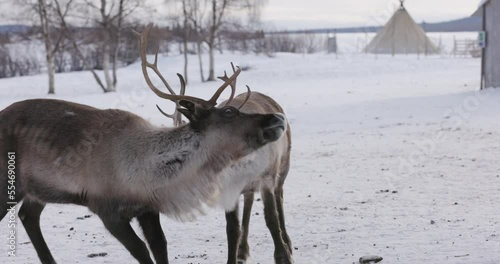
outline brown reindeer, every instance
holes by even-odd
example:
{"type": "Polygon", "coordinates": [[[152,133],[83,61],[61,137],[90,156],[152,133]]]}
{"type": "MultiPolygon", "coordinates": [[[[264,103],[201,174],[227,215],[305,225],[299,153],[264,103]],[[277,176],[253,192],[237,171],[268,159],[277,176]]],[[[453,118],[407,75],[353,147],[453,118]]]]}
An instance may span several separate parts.
{"type": "MultiPolygon", "coordinates": [[[[254,197],[254,193],[260,191],[264,205],[264,213],[265,221],[274,242],[275,249],[274,256],[276,264],[293,264],[292,253],[292,243],[286,230],[283,203],[283,186],[289,171],[290,163],[291,139],[291,130],[287,121],[286,134],[279,139],[242,158],[222,172],[226,179],[219,202],[226,210],[226,229],[228,244],[228,264],[243,264],[248,263],[250,255],[248,242],[249,224],[254,197]],[[240,194],[244,194],[244,202],[242,223],[240,228],[238,213],[238,205],[240,194]]],[[[244,103],[241,111],[245,113],[259,114],[270,113],[284,113],[283,109],[272,98],[253,91],[248,99],[245,94],[241,94],[224,104],[234,106],[244,103]]]]}
{"type": "MultiPolygon", "coordinates": [[[[283,186],[289,170],[291,145],[291,129],[287,123],[286,135],[275,142],[271,143],[251,154],[237,161],[223,172],[225,180],[217,203],[226,210],[226,230],[228,246],[228,257],[227,264],[246,264],[250,258],[248,240],[249,224],[255,192],[261,191],[264,207],[264,214],[266,223],[271,233],[275,246],[275,263],[284,264],[292,263],[292,244],[286,230],[283,203],[283,186]],[[241,227],[238,212],[239,197],[243,192],[244,198],[243,220],[241,227]]],[[[282,108],[272,98],[256,92],[248,93],[238,95],[233,101],[226,101],[221,105],[225,106],[229,105],[235,107],[240,106],[242,112],[263,114],[268,113],[284,113],[282,108]]],[[[173,119],[175,126],[180,126],[182,123],[177,111],[173,114],[167,114],[157,106],[160,111],[167,117],[173,119]]],[[[227,83],[230,79],[226,74],[218,78],[227,83]]],[[[232,91],[236,91],[236,79],[231,83],[232,91]]],[[[233,73],[238,72],[232,63],[233,73]]],[[[185,94],[185,89],[181,89],[181,94],[185,94]]],[[[145,63],[145,55],[142,62],[145,63]]],[[[175,94],[170,88],[171,93],[175,94]]],[[[147,47],[143,46],[143,50],[147,47]]]]}
{"type": "MultiPolygon", "coordinates": [[[[0,112],[0,221],[4,217],[11,204],[22,201],[19,217],[42,263],[56,263],[42,235],[39,220],[46,203],[68,203],[86,206],[99,217],[112,235],[118,239],[138,262],[144,264],[154,264],[146,245],[136,234],[130,226],[131,219],[138,219],[156,262],[163,264],[168,263],[167,243],[159,221],[159,212],[178,219],[193,219],[204,206],[216,204],[226,179],[222,172],[237,161],[282,138],[287,126],[284,115],[278,113],[268,114],[244,113],[229,105],[222,108],[214,107],[219,96],[238,76],[240,68],[221,86],[209,101],[194,97],[168,94],[156,89],[147,75],[147,68],[156,68],[156,61],[153,65],[143,60],[143,71],[149,87],[160,97],[178,103],[180,112],[189,119],[190,123],[176,128],[157,128],[135,114],[120,110],[101,110],[87,106],[59,100],[35,99],[15,103],[0,112]],[[11,199],[6,195],[10,188],[8,168],[10,152],[16,153],[15,180],[15,195],[11,199]]],[[[184,79],[179,75],[182,85],[184,79]]]]}

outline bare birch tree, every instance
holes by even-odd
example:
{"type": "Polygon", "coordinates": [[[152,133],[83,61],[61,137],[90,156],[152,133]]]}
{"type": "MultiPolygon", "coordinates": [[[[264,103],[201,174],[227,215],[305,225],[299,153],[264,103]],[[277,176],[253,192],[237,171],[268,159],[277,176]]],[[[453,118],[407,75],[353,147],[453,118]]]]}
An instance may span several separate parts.
{"type": "MultiPolygon", "coordinates": [[[[222,49],[222,47],[217,47],[217,42],[220,42],[219,32],[226,22],[230,14],[245,13],[248,15],[248,23],[255,27],[257,21],[259,21],[261,8],[267,3],[267,0],[177,0],[179,1],[166,0],[166,2],[175,3],[182,3],[183,15],[190,22],[189,29],[185,25],[185,30],[191,30],[191,40],[195,38],[200,67],[200,74],[202,81],[214,81],[216,80],[215,71],[215,51],[217,48],[222,49]],[[203,72],[202,51],[202,46],[203,42],[207,45],[209,58],[208,63],[208,76],[205,80],[203,72]],[[204,12],[206,7],[207,13],[204,12]]],[[[186,21],[184,18],[184,24],[186,21]]]]}
{"type": "Polygon", "coordinates": [[[183,20],[183,33],[184,31],[183,38],[183,43],[184,63],[184,76],[186,84],[188,84],[189,80],[188,73],[188,43],[191,33],[191,28],[189,24],[188,4],[188,0],[182,0],[183,20]]]}
{"type": "Polygon", "coordinates": [[[203,66],[203,61],[202,59],[203,55],[203,51],[202,46],[205,32],[203,28],[203,21],[205,17],[206,6],[206,2],[204,3],[200,0],[189,0],[191,8],[188,13],[188,18],[192,25],[195,37],[196,45],[196,52],[198,56],[198,61],[201,81],[204,82],[205,80],[203,66]]]}
{"type": "Polygon", "coordinates": [[[214,67],[215,69],[215,60],[214,56],[215,50],[215,43],[218,32],[223,22],[224,15],[227,9],[230,0],[211,0],[211,16],[208,36],[206,40],[209,50],[209,67],[207,81],[215,81],[216,79],[215,72],[214,67]]]}
{"type": "Polygon", "coordinates": [[[208,36],[206,40],[209,50],[209,69],[207,81],[212,81],[216,80],[214,66],[215,68],[215,60],[214,55],[216,47],[216,41],[218,38],[218,34],[230,13],[235,12],[248,12],[249,22],[253,24],[257,21],[260,15],[260,9],[268,2],[265,0],[205,0],[211,2],[210,24],[208,28],[208,36]]]}
{"type": "MultiPolygon", "coordinates": [[[[37,14],[40,25],[40,31],[44,45],[46,54],[45,58],[46,62],[48,78],[48,94],[55,94],[55,57],[61,47],[60,45],[65,36],[63,31],[59,30],[54,11],[55,2],[59,0],[39,0],[35,1],[29,0],[24,0],[16,3],[21,6],[23,10],[31,9],[33,11],[37,14]]],[[[61,15],[66,16],[70,5],[73,0],[66,0],[67,4],[61,15]]]]}
{"type": "Polygon", "coordinates": [[[102,64],[103,68],[104,82],[101,81],[99,75],[93,75],[105,93],[111,92],[115,92],[117,83],[118,82],[116,73],[119,61],[118,60],[121,34],[122,34],[124,20],[136,10],[141,4],[141,0],[84,0],[85,4],[89,9],[90,14],[97,14],[94,21],[95,25],[100,29],[100,41],[102,49],[102,64]]]}
{"type": "Polygon", "coordinates": [[[205,81],[203,68],[202,53],[202,45],[205,38],[204,34],[203,23],[204,18],[205,14],[206,1],[202,0],[183,0],[183,12],[185,25],[189,27],[184,29],[189,31],[190,41],[194,41],[196,46],[196,52],[198,56],[198,60],[201,80],[203,82],[205,81]]]}
{"type": "MultiPolygon", "coordinates": [[[[82,52],[79,46],[74,34],[68,34],[67,37],[70,40],[73,51],[80,59],[82,63],[83,68],[88,68],[99,86],[106,92],[106,89],[99,76],[93,68],[94,67],[89,67],[89,62],[82,52]]],[[[62,8],[58,0],[54,0],[55,2],[55,9],[58,16],[59,21],[61,30],[66,31],[70,30],[69,25],[66,20],[66,16],[65,16],[62,8]]],[[[66,8],[69,10],[69,7],[66,8]]]]}
{"type": "Polygon", "coordinates": [[[40,17],[40,21],[43,38],[45,45],[46,57],[48,76],[48,94],[55,94],[55,53],[50,34],[50,28],[47,11],[46,0],[38,0],[38,12],[40,17]]]}

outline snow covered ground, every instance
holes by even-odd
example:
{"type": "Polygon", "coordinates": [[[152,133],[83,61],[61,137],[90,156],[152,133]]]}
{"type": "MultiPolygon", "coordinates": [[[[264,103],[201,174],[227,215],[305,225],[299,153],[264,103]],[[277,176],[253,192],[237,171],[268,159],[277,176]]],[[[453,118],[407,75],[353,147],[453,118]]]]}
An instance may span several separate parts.
{"type": "MultiPolygon", "coordinates": [[[[241,74],[238,82],[242,91],[245,84],[276,99],[285,109],[292,126],[293,142],[292,167],[285,186],[285,205],[288,229],[293,241],[295,262],[300,264],[339,263],[355,263],[362,255],[378,255],[384,257],[383,263],[490,264],[500,263],[500,123],[500,92],[493,89],[477,92],[479,84],[479,59],[403,56],[396,57],[355,55],[330,56],[322,54],[304,55],[279,54],[274,58],[250,55],[224,54],[217,57],[217,73],[229,68],[229,61],[252,69],[241,74]]],[[[89,73],[70,73],[56,75],[57,96],[45,96],[47,76],[42,75],[0,80],[0,110],[14,102],[29,98],[57,98],[104,108],[113,107],[132,111],[158,125],[171,125],[156,109],[154,104],[169,105],[154,96],[145,86],[138,63],[119,70],[119,93],[102,94],[89,73]]],[[[126,250],[104,228],[99,219],[85,208],[71,205],[48,205],[42,216],[42,230],[56,260],[60,263],[135,263],[126,250]],[[104,252],[108,255],[90,259],[86,255],[104,252]]],[[[213,209],[193,223],[181,223],[162,217],[162,224],[168,240],[171,263],[225,263],[226,251],[224,213],[213,209]]],[[[273,243],[264,222],[261,202],[255,202],[251,223],[250,246],[255,263],[272,263],[273,243]]],[[[38,263],[38,258],[23,228],[18,226],[18,257],[8,259],[5,252],[0,254],[0,263],[38,263]]],[[[200,82],[195,57],[191,57],[189,94],[207,98],[218,84],[200,82]]],[[[171,83],[177,85],[175,73],[182,70],[182,58],[178,56],[160,58],[161,68],[171,83]]],[[[9,228],[3,220],[0,224],[0,233],[4,239],[9,228]]]]}

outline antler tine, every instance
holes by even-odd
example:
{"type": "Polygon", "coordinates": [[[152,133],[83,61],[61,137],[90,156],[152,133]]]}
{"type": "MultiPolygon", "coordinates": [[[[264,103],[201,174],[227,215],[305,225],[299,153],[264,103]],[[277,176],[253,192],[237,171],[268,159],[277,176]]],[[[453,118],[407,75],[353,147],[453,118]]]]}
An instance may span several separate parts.
{"type": "Polygon", "coordinates": [[[177,75],[180,81],[181,85],[180,91],[180,95],[185,95],[186,83],[184,78],[181,74],[177,73],[177,75]]]}
{"type": "MultiPolygon", "coordinates": [[[[159,45],[158,45],[155,52],[155,56],[153,65],[156,67],[157,67],[158,58],[159,50],[159,45]]],[[[147,42],[145,43],[147,44],[147,42]]],[[[147,47],[147,45],[145,46],[147,47]]]]}
{"type": "MultiPolygon", "coordinates": [[[[176,101],[176,108],[174,112],[174,118],[175,116],[174,123],[177,123],[177,125],[183,124],[182,123],[182,116],[178,110],[179,106],[180,108],[179,101],[176,101]]],[[[177,75],[181,84],[180,90],[180,94],[181,96],[185,96],[186,87],[186,83],[184,78],[181,74],[177,73],[177,75]]]]}
{"type": "Polygon", "coordinates": [[[228,72],[224,71],[224,76],[222,76],[216,77],[219,79],[225,81],[229,79],[228,75],[227,77],[227,73],[228,72]]]}
{"type": "Polygon", "coordinates": [[[157,109],[159,110],[161,114],[162,114],[168,118],[174,119],[174,123],[175,121],[175,111],[174,114],[171,115],[169,114],[164,111],[156,104],[157,109]]]}
{"type": "MultiPolygon", "coordinates": [[[[230,99],[226,101],[226,102],[223,106],[229,105],[228,104],[233,98],[235,93],[236,87],[234,83],[231,83],[230,85],[232,90],[231,93],[230,99]]],[[[227,75],[226,71],[224,71],[224,76],[220,76],[217,78],[223,81],[226,82],[230,79],[229,78],[227,75]]]]}
{"type": "MultiPolygon", "coordinates": [[[[232,87],[232,89],[230,97],[227,102],[226,105],[230,103],[233,99],[235,95],[237,85],[236,87],[236,85],[237,79],[235,79],[233,83],[232,83],[234,87],[232,87]]],[[[233,75],[236,71],[235,67],[232,61],[231,63],[230,63],[233,71],[233,75]]]]}
{"type": "Polygon", "coordinates": [[[228,105],[233,99],[236,91],[236,83],[237,77],[241,71],[241,67],[235,67],[233,63],[231,61],[231,65],[233,70],[233,75],[230,77],[228,77],[226,71],[224,71],[224,76],[218,77],[220,79],[224,81],[225,82],[214,95],[210,101],[212,101],[217,94],[217,96],[214,101],[216,101],[222,92],[228,85],[231,86],[231,93],[230,97],[227,101],[224,106],[228,105]]]}
{"type": "MultiPolygon", "coordinates": [[[[180,108],[179,101],[177,101],[175,102],[176,106],[175,110],[173,114],[169,114],[164,111],[157,105],[156,106],[160,113],[167,117],[172,119],[174,123],[174,126],[180,126],[182,123],[182,116],[178,110],[179,106],[180,108]]],[[[183,96],[185,95],[186,85],[185,81],[182,75],[178,73],[177,75],[179,78],[181,85],[180,91],[180,95],[183,96]]]]}
{"type": "MultiPolygon", "coordinates": [[[[179,126],[183,124],[182,117],[181,113],[178,110],[180,107],[179,101],[176,101],[176,107],[173,116],[174,125],[177,126],[179,126]]],[[[184,77],[180,74],[178,73],[177,75],[179,79],[181,84],[180,91],[180,95],[183,96],[185,95],[186,87],[186,83],[184,77]]]]}
{"type": "Polygon", "coordinates": [[[176,95],[175,93],[158,69],[157,65],[158,57],[158,48],[155,56],[155,60],[153,64],[147,61],[147,55],[146,53],[149,36],[154,23],[149,23],[146,27],[144,31],[141,33],[134,31],[135,34],[139,37],[140,55],[143,75],[148,86],[155,94],[161,98],[167,99],[176,102],[180,100],[187,100],[207,106],[214,106],[215,104],[211,101],[206,101],[202,99],[194,97],[182,95],[176,95]],[[168,94],[159,90],[152,82],[149,76],[147,68],[152,69],[156,73],[163,83],[167,88],[171,94],[168,94]]]}
{"type": "MultiPolygon", "coordinates": [[[[235,73],[229,78],[228,79],[216,92],[208,102],[213,105],[216,105],[216,102],[224,90],[226,88],[231,85],[231,84],[238,76],[241,72],[241,68],[237,67],[237,69],[235,73]]],[[[233,88],[232,88],[233,90],[235,89],[233,88]]]]}
{"type": "Polygon", "coordinates": [[[247,103],[251,95],[251,90],[249,86],[247,85],[246,84],[247,90],[247,94],[245,99],[241,105],[237,108],[239,110],[247,103]]]}
{"type": "MultiPolygon", "coordinates": [[[[176,95],[175,91],[174,91],[163,76],[160,72],[157,66],[158,60],[159,47],[158,45],[155,55],[155,57],[153,65],[152,66],[154,67],[148,67],[150,68],[156,73],[164,85],[169,91],[172,95],[176,95]]],[[[147,48],[147,45],[146,46],[147,48]]]]}

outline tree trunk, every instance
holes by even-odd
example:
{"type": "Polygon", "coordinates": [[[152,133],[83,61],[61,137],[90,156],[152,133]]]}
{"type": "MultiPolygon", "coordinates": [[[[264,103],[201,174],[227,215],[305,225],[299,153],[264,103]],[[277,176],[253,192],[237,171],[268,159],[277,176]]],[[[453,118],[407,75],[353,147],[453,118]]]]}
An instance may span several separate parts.
{"type": "Polygon", "coordinates": [[[205,81],[203,68],[202,55],[202,51],[201,44],[202,44],[199,40],[197,43],[197,51],[199,63],[200,75],[202,83],[203,82],[205,81]]]}
{"type": "Polygon", "coordinates": [[[210,34],[208,43],[209,49],[209,71],[207,81],[215,81],[214,64],[214,48],[217,26],[217,2],[216,0],[212,0],[212,24],[210,28],[210,34]]]}
{"type": "Polygon", "coordinates": [[[113,86],[116,91],[117,79],[117,72],[120,43],[121,36],[122,30],[123,16],[124,4],[125,0],[120,0],[119,4],[117,30],[115,34],[116,34],[114,40],[114,44],[113,65],[112,71],[113,75],[113,86]]]}
{"type": "Polygon", "coordinates": [[[209,71],[207,81],[215,81],[214,64],[214,44],[212,39],[211,42],[209,44],[209,71]]]}
{"type": "Polygon", "coordinates": [[[49,77],[49,89],[48,94],[55,94],[55,63],[53,54],[50,56],[47,55],[48,77],[49,77]]]}
{"type": "Polygon", "coordinates": [[[187,52],[188,48],[187,38],[185,37],[183,42],[184,52],[184,76],[186,84],[187,86],[188,82],[188,50],[187,52]]]}
{"type": "Polygon", "coordinates": [[[116,92],[115,88],[113,84],[113,80],[110,71],[111,46],[113,42],[112,27],[110,19],[109,14],[106,14],[106,8],[107,0],[101,0],[101,5],[100,10],[102,22],[103,33],[105,38],[103,42],[104,45],[102,57],[103,61],[103,72],[106,85],[104,89],[105,93],[112,92],[116,92]]]}
{"type": "Polygon", "coordinates": [[[185,0],[183,2],[182,0],[183,7],[183,11],[184,19],[183,23],[184,31],[183,42],[184,62],[184,78],[187,86],[188,82],[188,39],[190,35],[190,29],[188,25],[188,16],[186,4],[185,0]]]}
{"type": "Polygon", "coordinates": [[[49,85],[48,94],[55,94],[55,68],[54,53],[52,47],[52,43],[49,30],[49,25],[47,15],[46,5],[45,0],[38,0],[40,20],[41,24],[42,32],[45,44],[46,55],[46,59],[48,74],[49,85]]]}
{"type": "Polygon", "coordinates": [[[114,86],[116,91],[117,79],[117,70],[119,51],[119,44],[117,41],[116,46],[114,49],[114,53],[112,57],[112,61],[113,61],[112,66],[113,84],[113,88],[114,86]]]}
{"type": "Polygon", "coordinates": [[[217,39],[218,45],[217,45],[219,52],[221,55],[223,54],[222,39],[220,35],[217,37],[217,39]]]}
{"type": "Polygon", "coordinates": [[[103,55],[103,73],[105,78],[106,86],[106,92],[116,92],[110,72],[110,55],[111,49],[109,41],[108,40],[105,44],[103,55]]]}

